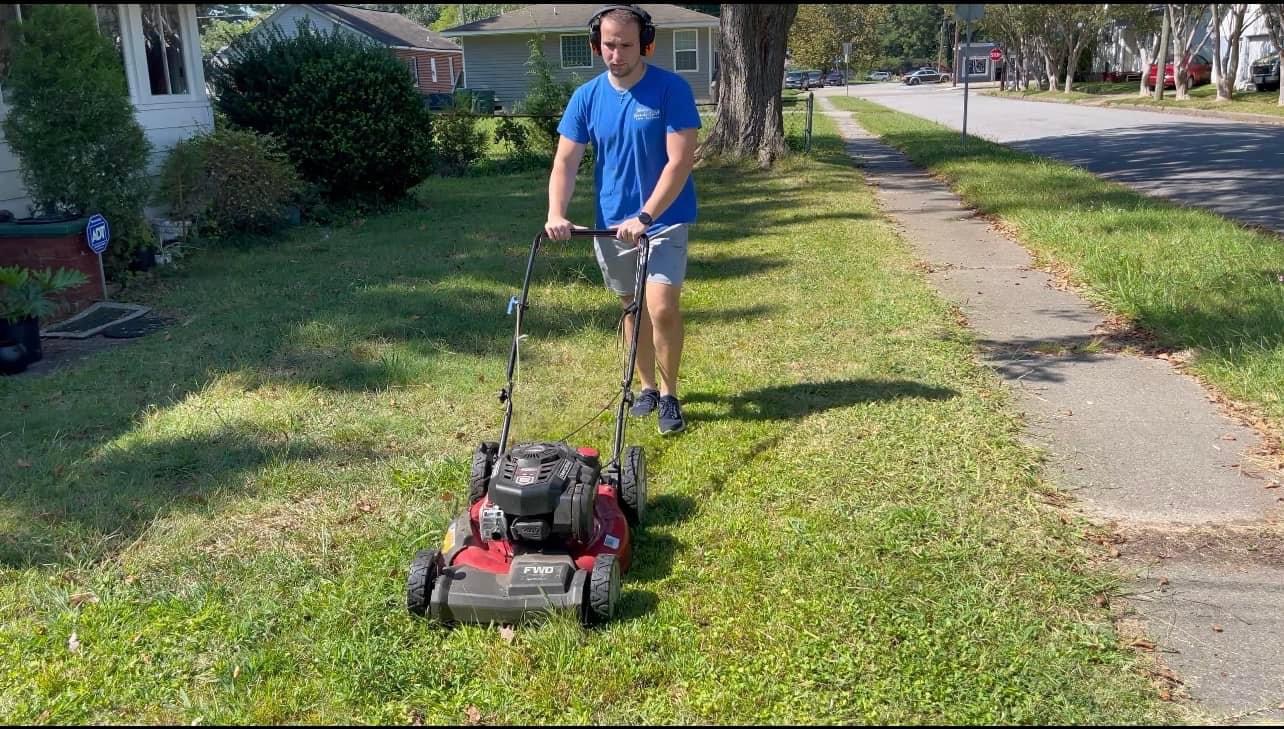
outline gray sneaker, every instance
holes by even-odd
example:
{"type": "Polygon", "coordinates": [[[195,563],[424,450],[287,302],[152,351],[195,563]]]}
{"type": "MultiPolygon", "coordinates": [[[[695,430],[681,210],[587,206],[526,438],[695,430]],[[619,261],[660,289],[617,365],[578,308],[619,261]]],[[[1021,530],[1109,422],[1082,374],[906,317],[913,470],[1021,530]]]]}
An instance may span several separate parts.
{"type": "Polygon", "coordinates": [[[679,432],[685,429],[685,422],[678,399],[674,396],[664,396],[659,399],[659,408],[658,427],[660,435],[667,435],[679,432]]]}
{"type": "Polygon", "coordinates": [[[659,404],[660,396],[657,390],[648,388],[643,390],[634,403],[630,411],[633,416],[641,417],[649,415],[656,410],[659,404]]]}

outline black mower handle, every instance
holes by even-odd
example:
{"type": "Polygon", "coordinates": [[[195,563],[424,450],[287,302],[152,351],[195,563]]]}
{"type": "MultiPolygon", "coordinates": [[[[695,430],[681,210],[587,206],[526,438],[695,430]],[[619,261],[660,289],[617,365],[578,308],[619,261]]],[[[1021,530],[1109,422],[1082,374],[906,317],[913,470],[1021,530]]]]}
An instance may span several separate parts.
{"type": "MultiPolygon", "coordinates": [[[[570,233],[571,237],[605,237],[616,238],[618,229],[572,229],[570,233]]],[[[551,239],[544,230],[540,232],[536,240],[540,242],[551,239]]],[[[643,240],[647,240],[648,236],[644,234],[638,237],[643,240]]]]}

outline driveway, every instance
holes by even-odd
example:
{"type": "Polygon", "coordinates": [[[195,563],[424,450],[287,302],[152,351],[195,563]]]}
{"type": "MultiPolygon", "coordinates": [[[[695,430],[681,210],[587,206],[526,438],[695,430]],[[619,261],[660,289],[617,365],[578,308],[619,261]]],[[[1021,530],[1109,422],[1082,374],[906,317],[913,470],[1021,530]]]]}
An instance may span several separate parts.
{"type": "MultiPolygon", "coordinates": [[[[1182,116],[1172,114],[997,98],[971,93],[968,100],[968,133],[1073,164],[1147,194],[1169,198],[1184,204],[1203,206],[1240,221],[1284,232],[1284,149],[1284,126],[1182,116]]],[[[909,87],[894,83],[851,86],[846,93],[961,130],[962,125],[963,87],[952,88],[949,84],[909,87]]],[[[842,87],[817,90],[818,95],[842,96],[846,91],[842,87]]]]}

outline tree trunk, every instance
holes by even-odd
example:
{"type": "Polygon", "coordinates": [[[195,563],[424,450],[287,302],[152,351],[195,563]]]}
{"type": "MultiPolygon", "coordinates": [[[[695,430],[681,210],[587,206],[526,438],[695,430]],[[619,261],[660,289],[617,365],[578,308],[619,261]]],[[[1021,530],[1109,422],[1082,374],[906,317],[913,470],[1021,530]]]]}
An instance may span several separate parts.
{"type": "Polygon", "coordinates": [[[1146,84],[1146,79],[1150,63],[1156,63],[1161,51],[1160,45],[1162,38],[1162,34],[1156,34],[1153,45],[1150,46],[1150,57],[1148,59],[1143,56],[1143,62],[1141,68],[1141,78],[1139,82],[1139,96],[1144,97],[1149,95],[1146,84]]]}
{"type": "Polygon", "coordinates": [[[1055,91],[1057,86],[1057,78],[1058,76],[1056,68],[1057,65],[1056,60],[1051,52],[1046,50],[1042,53],[1044,60],[1045,70],[1048,80],[1048,90],[1055,91]]]}
{"type": "Polygon", "coordinates": [[[717,114],[707,140],[700,149],[699,158],[721,156],[732,159],[755,158],[761,167],[767,168],[786,154],[781,100],[787,35],[797,12],[797,4],[770,5],[722,4],[721,9],[720,52],[721,62],[717,114]]]}
{"type": "MultiPolygon", "coordinates": [[[[1240,47],[1248,7],[1244,4],[1231,4],[1227,11],[1227,16],[1230,20],[1228,47],[1229,58],[1224,59],[1221,53],[1221,32],[1220,23],[1214,26],[1215,68],[1217,88],[1217,101],[1233,101],[1234,88],[1239,63],[1240,47]]],[[[1214,5],[1213,18],[1215,22],[1218,17],[1218,6],[1214,5]]]]}
{"type": "Polygon", "coordinates": [[[1164,75],[1171,34],[1171,6],[1164,5],[1164,15],[1162,23],[1161,38],[1155,62],[1156,68],[1154,95],[1154,100],[1162,100],[1164,92],[1164,75]]]}

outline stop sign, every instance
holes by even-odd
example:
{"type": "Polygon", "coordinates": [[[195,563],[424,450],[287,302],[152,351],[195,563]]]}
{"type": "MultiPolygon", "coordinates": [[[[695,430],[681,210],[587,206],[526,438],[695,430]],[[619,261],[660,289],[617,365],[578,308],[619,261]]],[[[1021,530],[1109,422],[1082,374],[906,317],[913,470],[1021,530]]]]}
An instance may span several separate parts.
{"type": "Polygon", "coordinates": [[[996,62],[1002,60],[1003,56],[1003,52],[998,48],[992,48],[989,54],[989,57],[991,60],[996,62]]]}

